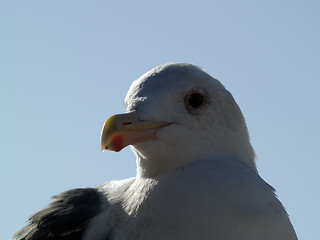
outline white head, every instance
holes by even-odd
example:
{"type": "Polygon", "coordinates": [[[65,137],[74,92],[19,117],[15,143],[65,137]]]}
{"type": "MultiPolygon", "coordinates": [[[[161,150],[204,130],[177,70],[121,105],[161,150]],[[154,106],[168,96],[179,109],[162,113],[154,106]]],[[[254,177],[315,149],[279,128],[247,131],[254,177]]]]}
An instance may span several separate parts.
{"type": "Polygon", "coordinates": [[[142,76],[131,85],[126,97],[127,112],[135,116],[133,121],[162,122],[152,133],[154,137],[140,141],[128,142],[137,156],[138,176],[151,176],[158,175],[175,168],[184,166],[196,161],[210,160],[214,161],[223,158],[233,158],[244,162],[255,170],[254,152],[249,140],[249,136],[244,118],[238,106],[232,96],[220,82],[195,65],[183,63],[161,65],[153,69],[142,76]]]}

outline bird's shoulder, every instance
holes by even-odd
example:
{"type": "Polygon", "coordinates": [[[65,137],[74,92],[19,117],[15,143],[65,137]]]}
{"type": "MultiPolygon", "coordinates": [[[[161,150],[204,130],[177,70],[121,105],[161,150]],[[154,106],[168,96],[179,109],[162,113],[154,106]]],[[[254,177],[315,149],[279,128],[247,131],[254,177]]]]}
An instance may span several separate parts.
{"type": "Polygon", "coordinates": [[[83,234],[88,230],[87,228],[90,222],[93,219],[108,208],[108,202],[105,193],[98,187],[96,188],[81,188],[69,190],[53,197],[53,200],[50,205],[29,217],[28,224],[17,232],[13,237],[17,240],[38,240],[42,239],[55,240],[57,239],[62,240],[69,240],[82,239],[83,234]]]}

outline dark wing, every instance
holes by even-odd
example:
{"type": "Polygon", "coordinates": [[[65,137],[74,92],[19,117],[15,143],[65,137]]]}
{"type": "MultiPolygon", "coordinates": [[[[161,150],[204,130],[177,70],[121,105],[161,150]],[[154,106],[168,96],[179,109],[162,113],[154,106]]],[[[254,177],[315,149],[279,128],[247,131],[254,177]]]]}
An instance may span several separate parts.
{"type": "Polygon", "coordinates": [[[36,213],[29,218],[29,224],[17,232],[13,237],[17,240],[80,240],[85,229],[89,221],[100,212],[102,204],[102,194],[93,188],[85,188],[81,189],[75,189],[64,192],[57,196],[52,197],[56,199],[46,208],[36,213]]]}

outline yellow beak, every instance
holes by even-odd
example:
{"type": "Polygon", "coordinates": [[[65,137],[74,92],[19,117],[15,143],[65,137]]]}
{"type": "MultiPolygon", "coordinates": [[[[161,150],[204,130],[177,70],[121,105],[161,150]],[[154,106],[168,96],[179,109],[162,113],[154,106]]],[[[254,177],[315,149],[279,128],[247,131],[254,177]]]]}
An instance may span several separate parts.
{"type": "Polygon", "coordinates": [[[149,121],[139,120],[138,113],[135,111],[128,113],[115,115],[109,118],[105,123],[102,130],[101,137],[101,147],[102,151],[106,150],[112,150],[117,152],[125,147],[136,143],[145,141],[154,140],[156,132],[162,127],[172,123],[167,122],[149,121]]]}

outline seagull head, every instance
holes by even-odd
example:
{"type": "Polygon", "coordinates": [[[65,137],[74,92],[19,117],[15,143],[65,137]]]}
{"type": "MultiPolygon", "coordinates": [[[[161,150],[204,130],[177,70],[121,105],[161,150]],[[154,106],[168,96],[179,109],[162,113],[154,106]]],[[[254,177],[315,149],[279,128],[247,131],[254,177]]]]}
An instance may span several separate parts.
{"type": "Polygon", "coordinates": [[[132,83],[125,99],[127,108],[125,113],[112,116],[106,122],[103,127],[101,137],[101,146],[103,151],[105,149],[119,151],[130,144],[137,158],[137,176],[147,177],[160,175],[177,168],[183,167],[198,161],[210,161],[236,159],[245,163],[256,170],[254,159],[254,152],[249,140],[249,136],[245,121],[240,109],[232,96],[219,81],[212,77],[202,69],[194,65],[185,63],[173,63],[159,66],[151,70],[132,83]]]}

